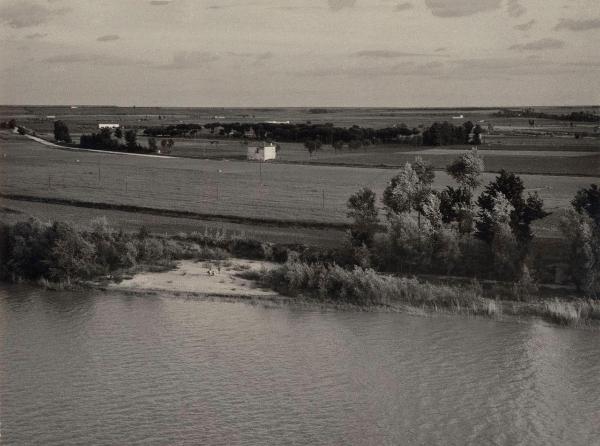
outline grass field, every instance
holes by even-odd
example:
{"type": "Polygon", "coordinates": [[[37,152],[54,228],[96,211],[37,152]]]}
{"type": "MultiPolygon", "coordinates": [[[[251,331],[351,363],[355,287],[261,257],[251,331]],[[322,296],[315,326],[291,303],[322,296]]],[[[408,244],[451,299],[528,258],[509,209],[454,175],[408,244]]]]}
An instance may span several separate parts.
{"type": "MultiPolygon", "coordinates": [[[[447,121],[457,125],[467,120],[481,123],[485,129],[490,122],[495,130],[486,136],[480,149],[485,159],[487,172],[496,172],[503,169],[523,174],[535,174],[600,176],[600,131],[597,123],[574,123],[545,119],[536,119],[536,127],[530,127],[527,118],[501,118],[493,116],[497,108],[435,109],[329,108],[324,112],[314,113],[308,108],[267,108],[255,109],[132,107],[89,106],[73,108],[69,106],[0,106],[0,121],[14,117],[21,124],[51,139],[54,119],[64,120],[70,128],[73,139],[77,142],[82,133],[98,132],[98,123],[115,122],[129,128],[136,128],[141,132],[145,127],[183,123],[242,122],[289,121],[293,123],[332,123],[338,126],[356,125],[376,128],[392,126],[403,123],[411,127],[427,126],[434,122],[447,121]],[[593,136],[577,139],[573,137],[583,132],[593,136]],[[463,114],[461,120],[452,118],[463,114]]],[[[422,151],[421,156],[439,169],[443,169],[454,157],[453,153],[437,153],[433,150],[403,145],[378,145],[355,150],[346,149],[336,152],[327,144],[310,158],[302,143],[281,143],[282,149],[278,156],[278,162],[357,166],[396,167],[414,159],[413,151],[422,151]]],[[[243,141],[234,139],[199,139],[176,138],[172,155],[192,158],[242,160],[246,158],[246,147],[243,141]]],[[[564,114],[580,110],[598,111],[599,107],[536,107],[537,111],[556,114],[564,114]]],[[[454,146],[448,149],[458,151],[471,148],[467,146],[454,146]]],[[[139,142],[147,145],[147,139],[140,135],[139,142]]]]}
{"type": "MultiPolygon", "coordinates": [[[[395,173],[392,169],[286,164],[260,164],[241,161],[208,160],[175,158],[171,159],[158,159],[50,149],[23,137],[3,133],[0,145],[0,189],[1,193],[129,205],[193,212],[209,215],[227,215],[245,218],[281,220],[291,222],[347,223],[345,203],[350,194],[363,186],[371,187],[380,196],[388,180],[395,173]]],[[[573,176],[521,175],[527,188],[540,194],[551,212],[566,208],[577,190],[590,184],[591,178],[573,176]]],[[[548,235],[555,231],[558,212],[536,225],[538,233],[548,235]]],[[[435,186],[440,189],[453,182],[444,172],[437,172],[435,186]]],[[[494,178],[494,174],[485,174],[486,183],[494,178]]]]}

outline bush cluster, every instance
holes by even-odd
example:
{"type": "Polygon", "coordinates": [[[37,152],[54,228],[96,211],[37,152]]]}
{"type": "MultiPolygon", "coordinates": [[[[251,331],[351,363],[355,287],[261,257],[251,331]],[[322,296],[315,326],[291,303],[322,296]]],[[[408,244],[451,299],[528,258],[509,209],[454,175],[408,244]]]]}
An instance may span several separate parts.
{"type": "Polygon", "coordinates": [[[1,268],[0,272],[2,277],[14,281],[44,279],[57,282],[78,279],[86,279],[146,263],[166,263],[174,260],[189,259],[223,259],[229,256],[228,252],[219,248],[165,238],[152,237],[142,231],[137,235],[113,230],[103,218],[93,221],[89,230],[78,231],[67,223],[57,222],[51,223],[43,223],[34,218],[11,226],[3,226],[0,236],[1,268]]]}
{"type": "Polygon", "coordinates": [[[399,277],[381,274],[372,269],[356,266],[352,269],[346,269],[334,264],[315,263],[311,264],[297,261],[290,261],[274,269],[262,273],[261,282],[283,294],[294,296],[300,294],[317,299],[364,306],[375,305],[392,305],[396,303],[404,303],[416,306],[455,308],[465,308],[476,313],[487,312],[489,308],[489,300],[482,297],[480,287],[473,286],[457,287],[420,282],[414,278],[399,277]]]}

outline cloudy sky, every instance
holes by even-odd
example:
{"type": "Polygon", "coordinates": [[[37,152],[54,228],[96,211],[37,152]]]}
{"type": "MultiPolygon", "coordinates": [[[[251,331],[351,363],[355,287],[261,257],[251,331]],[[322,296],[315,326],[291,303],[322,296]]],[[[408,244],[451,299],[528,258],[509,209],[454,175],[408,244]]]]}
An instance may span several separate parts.
{"type": "Polygon", "coordinates": [[[600,104],[600,0],[0,0],[0,104],[88,104],[206,106],[440,106],[600,104]]]}

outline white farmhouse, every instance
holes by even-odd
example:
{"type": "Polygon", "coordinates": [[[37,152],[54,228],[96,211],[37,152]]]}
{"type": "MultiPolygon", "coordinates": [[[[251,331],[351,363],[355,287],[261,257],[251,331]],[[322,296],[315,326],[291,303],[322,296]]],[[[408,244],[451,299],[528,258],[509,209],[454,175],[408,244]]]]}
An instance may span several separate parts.
{"type": "Polygon", "coordinates": [[[276,158],[276,146],[273,144],[259,144],[261,145],[253,144],[249,144],[248,149],[247,156],[248,160],[265,161],[271,160],[276,158]]]}
{"type": "Polygon", "coordinates": [[[107,128],[110,129],[115,129],[120,127],[120,125],[119,124],[107,123],[99,123],[98,126],[99,129],[107,128]]]}

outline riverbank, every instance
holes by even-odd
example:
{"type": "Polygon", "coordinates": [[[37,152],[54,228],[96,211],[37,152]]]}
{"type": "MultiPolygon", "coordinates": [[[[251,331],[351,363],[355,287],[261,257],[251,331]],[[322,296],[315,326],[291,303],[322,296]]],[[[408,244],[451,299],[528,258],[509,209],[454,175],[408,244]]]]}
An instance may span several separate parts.
{"type": "MultiPolygon", "coordinates": [[[[298,306],[337,310],[384,312],[399,312],[422,316],[432,314],[456,314],[485,317],[500,320],[508,319],[539,318],[555,324],[584,327],[600,327],[600,304],[584,299],[534,299],[527,301],[514,301],[486,295],[478,285],[463,286],[437,285],[415,279],[386,276],[367,270],[357,269],[347,274],[347,279],[336,278],[336,289],[330,289],[327,294],[315,292],[316,287],[326,290],[333,280],[323,273],[312,284],[304,283],[290,270],[304,269],[303,275],[308,278],[310,266],[303,264],[291,264],[279,265],[273,262],[236,259],[198,261],[186,260],[175,262],[174,268],[168,271],[150,272],[141,272],[117,281],[93,283],[93,287],[137,295],[159,295],[179,297],[250,302],[267,306],[298,306]],[[343,281],[356,280],[354,291],[362,297],[358,299],[348,291],[348,284],[343,281]],[[284,288],[281,283],[281,277],[287,277],[288,283],[284,288]],[[293,281],[295,289],[289,286],[293,281]]],[[[337,270],[332,267],[333,274],[340,274],[341,269],[337,270]]]]}

